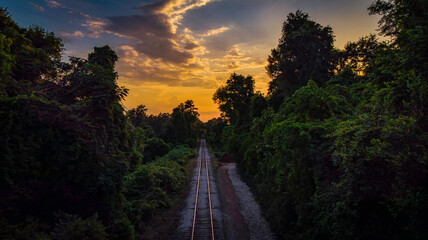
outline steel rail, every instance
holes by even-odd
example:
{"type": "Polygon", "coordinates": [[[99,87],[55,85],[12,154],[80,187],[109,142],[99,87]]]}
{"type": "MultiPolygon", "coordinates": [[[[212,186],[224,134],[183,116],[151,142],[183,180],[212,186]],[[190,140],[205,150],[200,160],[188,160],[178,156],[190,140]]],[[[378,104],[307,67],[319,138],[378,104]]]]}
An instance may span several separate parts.
{"type": "Polygon", "coordinates": [[[207,187],[209,206],[210,219],[211,233],[211,240],[215,240],[214,229],[212,210],[211,197],[210,187],[210,183],[208,167],[208,160],[207,162],[205,147],[206,147],[205,140],[201,143],[201,154],[199,158],[199,166],[198,173],[197,186],[195,200],[195,205],[194,209],[193,220],[192,231],[191,240],[194,240],[195,236],[196,219],[197,215],[197,211],[199,194],[200,178],[203,161],[205,162],[206,173],[207,183],[207,187]]]}
{"type": "MultiPolygon", "coordinates": [[[[211,232],[212,240],[215,240],[214,235],[213,217],[212,212],[211,198],[210,187],[210,182],[208,169],[208,165],[207,160],[205,156],[205,151],[204,152],[204,156],[206,169],[207,181],[208,194],[209,204],[210,220],[211,228],[211,232]]],[[[205,149],[205,145],[204,148],[205,149]]],[[[204,142],[205,144],[205,141],[204,142]]]]}
{"type": "MultiPolygon", "coordinates": [[[[197,182],[197,186],[195,199],[195,203],[193,219],[192,229],[191,240],[195,239],[194,238],[195,229],[196,223],[196,217],[198,201],[199,189],[200,182],[200,178],[202,162],[202,155],[200,155],[199,160],[199,166],[197,182]]],[[[202,149],[201,153],[203,151],[203,147],[202,149]]]]}

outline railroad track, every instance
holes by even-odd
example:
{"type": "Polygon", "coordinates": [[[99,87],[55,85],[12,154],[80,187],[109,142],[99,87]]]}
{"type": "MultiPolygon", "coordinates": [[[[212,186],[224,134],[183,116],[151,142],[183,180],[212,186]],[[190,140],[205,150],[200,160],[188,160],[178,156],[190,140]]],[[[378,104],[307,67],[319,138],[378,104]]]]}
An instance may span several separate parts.
{"type": "Polygon", "coordinates": [[[192,230],[191,235],[191,240],[200,239],[208,239],[215,240],[216,238],[215,230],[214,226],[212,204],[211,197],[210,180],[209,169],[207,158],[206,144],[204,138],[201,142],[201,148],[200,155],[198,163],[198,171],[197,182],[194,207],[193,216],[192,230]]]}
{"type": "Polygon", "coordinates": [[[213,174],[210,157],[206,145],[205,139],[202,139],[199,147],[197,161],[190,182],[190,191],[186,198],[186,203],[181,213],[180,220],[178,224],[177,229],[172,239],[177,240],[220,240],[225,239],[223,228],[223,223],[222,216],[217,188],[217,183],[213,174]]]}

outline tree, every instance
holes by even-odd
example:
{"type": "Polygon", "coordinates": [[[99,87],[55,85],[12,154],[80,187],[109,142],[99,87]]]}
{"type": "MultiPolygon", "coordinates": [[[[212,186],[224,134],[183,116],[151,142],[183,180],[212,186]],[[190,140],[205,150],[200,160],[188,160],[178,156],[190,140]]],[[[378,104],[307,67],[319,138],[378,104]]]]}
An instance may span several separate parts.
{"type": "MultiPolygon", "coordinates": [[[[426,17],[428,9],[427,8],[428,2],[425,0],[414,0],[410,1],[406,0],[377,0],[373,3],[372,3],[368,9],[370,15],[378,14],[383,15],[379,21],[380,30],[382,34],[392,37],[396,38],[400,38],[400,34],[405,34],[405,31],[409,29],[413,29],[419,26],[426,26],[428,20],[426,17]]],[[[396,39],[399,40],[406,40],[404,39],[396,39]]]]}
{"type": "Polygon", "coordinates": [[[171,124],[170,129],[168,134],[170,139],[173,143],[186,143],[190,145],[194,145],[197,137],[202,133],[201,131],[202,123],[199,119],[198,107],[197,109],[192,100],[188,100],[184,103],[180,103],[177,107],[173,109],[171,116],[171,124]]]}
{"type": "MultiPolygon", "coordinates": [[[[243,127],[237,123],[223,128],[222,141],[225,150],[236,160],[243,178],[250,186],[264,213],[278,239],[423,239],[426,234],[428,191],[427,179],[428,101],[427,61],[426,57],[428,33],[426,29],[428,0],[378,0],[370,8],[372,14],[382,14],[381,27],[383,33],[393,37],[393,41],[379,42],[373,34],[354,42],[348,43],[344,51],[332,49],[332,31],[309,20],[306,13],[292,13],[284,24],[283,33],[279,46],[272,51],[267,69],[272,78],[269,95],[271,107],[265,108],[263,97],[256,94],[251,98],[250,111],[251,128],[243,127]]],[[[230,98],[224,98],[222,107],[234,114],[230,98]]],[[[210,131],[210,137],[215,137],[217,131],[210,131]]],[[[217,91],[223,95],[227,86],[217,91]]],[[[211,128],[218,126],[211,122],[211,128]]]]}
{"type": "Polygon", "coordinates": [[[261,116],[263,111],[267,108],[267,104],[266,99],[263,95],[263,94],[258,91],[251,97],[251,108],[250,112],[251,118],[256,118],[261,116]]]}
{"type": "Polygon", "coordinates": [[[165,141],[169,140],[168,139],[168,132],[171,128],[171,114],[169,113],[159,113],[158,115],[154,115],[152,114],[146,118],[148,123],[152,128],[157,137],[161,138],[165,141]]]}
{"type": "Polygon", "coordinates": [[[249,115],[250,110],[249,106],[251,102],[251,98],[254,94],[254,86],[255,82],[253,78],[249,76],[238,75],[234,72],[227,81],[225,86],[222,86],[218,88],[213,97],[214,102],[219,104],[219,108],[223,116],[228,118],[231,124],[233,124],[244,121],[249,115]]]}
{"type": "MultiPolygon", "coordinates": [[[[118,56],[109,46],[95,47],[86,59],[71,57],[69,63],[61,62],[62,41],[54,35],[38,27],[21,28],[12,20],[4,9],[0,8],[0,227],[0,235],[5,239],[135,239],[136,230],[141,233],[143,224],[137,220],[144,218],[149,222],[151,216],[168,207],[171,200],[186,183],[186,170],[182,167],[193,155],[193,150],[183,145],[170,151],[170,145],[155,136],[153,129],[147,124],[137,127],[132,127],[121,103],[128,91],[117,84],[118,75],[114,68],[118,56]],[[145,162],[155,160],[151,165],[142,163],[143,155],[145,162]],[[134,188],[138,194],[132,197],[134,188]],[[167,154],[158,161],[154,159],[167,154]]],[[[135,125],[141,125],[138,121],[147,119],[146,108],[142,105],[127,113],[135,125]]],[[[187,101],[178,108],[184,112],[185,119],[197,119],[198,113],[192,101],[187,101]]],[[[160,122],[160,128],[166,129],[165,124],[170,122],[170,114],[161,114],[154,119],[160,122]]],[[[193,131],[197,120],[191,124],[193,131]]]]}
{"type": "Polygon", "coordinates": [[[42,83],[53,79],[56,75],[56,64],[60,61],[63,44],[60,38],[55,37],[54,33],[46,31],[40,27],[34,26],[27,28],[22,28],[13,21],[6,9],[0,7],[0,54],[1,58],[0,63],[0,93],[5,94],[9,96],[34,92],[38,94],[42,94],[42,83]]]}
{"type": "Polygon", "coordinates": [[[145,105],[138,105],[137,108],[134,108],[128,111],[127,112],[127,116],[131,121],[134,127],[138,127],[143,125],[143,124],[147,118],[148,117],[146,112],[148,110],[145,105]]]}
{"type": "Polygon", "coordinates": [[[223,118],[219,117],[220,118],[215,118],[211,119],[205,123],[206,135],[208,140],[211,147],[217,147],[221,148],[222,147],[221,140],[223,129],[227,126],[227,122],[228,121],[223,118]]]}
{"type": "Polygon", "coordinates": [[[278,110],[283,98],[287,96],[291,96],[295,90],[305,85],[311,79],[320,84],[324,83],[331,75],[333,67],[331,63],[334,37],[330,26],[324,27],[317,23],[309,19],[309,15],[299,10],[294,13],[290,13],[283,25],[281,37],[277,48],[273,49],[268,59],[268,65],[266,68],[268,74],[272,79],[269,85],[269,92],[271,105],[278,110]]]}
{"type": "Polygon", "coordinates": [[[380,79],[385,82],[389,82],[382,100],[386,106],[398,114],[406,113],[407,115],[417,116],[423,128],[428,130],[428,108],[426,108],[428,72],[428,33],[428,0],[415,0],[411,1],[399,0],[376,0],[369,8],[369,14],[378,14],[382,16],[379,22],[379,26],[382,34],[393,38],[391,46],[392,50],[387,52],[377,59],[376,64],[372,70],[380,69],[376,73],[377,80],[380,79]]]}
{"type": "Polygon", "coordinates": [[[374,34],[369,35],[361,38],[356,42],[348,42],[345,47],[345,49],[342,53],[342,58],[339,64],[342,71],[345,66],[349,66],[356,74],[365,75],[367,68],[372,62],[378,54],[380,50],[386,47],[386,43],[380,43],[374,34]]]}
{"type": "Polygon", "coordinates": [[[115,64],[118,60],[119,59],[116,53],[107,45],[106,46],[100,47],[94,47],[94,52],[90,53],[88,56],[88,61],[93,64],[97,64],[103,68],[108,69],[114,72],[114,68],[115,64]]]}
{"type": "Polygon", "coordinates": [[[428,75],[428,71],[425,70],[428,68],[428,50],[426,46],[428,45],[428,38],[426,37],[428,34],[428,0],[392,0],[388,1],[384,0],[376,0],[368,9],[371,15],[377,14],[382,15],[381,19],[379,21],[380,33],[393,38],[394,44],[400,47],[403,54],[404,61],[408,67],[415,68],[419,70],[427,79],[428,75]]]}

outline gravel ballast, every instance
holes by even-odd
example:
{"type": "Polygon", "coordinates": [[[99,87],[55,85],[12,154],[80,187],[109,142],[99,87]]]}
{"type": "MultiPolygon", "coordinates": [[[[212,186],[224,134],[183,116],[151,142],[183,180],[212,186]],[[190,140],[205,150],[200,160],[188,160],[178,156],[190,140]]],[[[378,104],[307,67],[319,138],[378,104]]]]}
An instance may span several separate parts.
{"type": "Polygon", "coordinates": [[[236,196],[239,202],[241,207],[242,213],[248,226],[250,234],[250,239],[259,240],[271,240],[275,239],[274,235],[270,232],[269,226],[267,222],[261,214],[261,211],[259,206],[255,200],[249,188],[241,179],[237,171],[235,163],[228,167],[227,173],[234,189],[236,196]]]}

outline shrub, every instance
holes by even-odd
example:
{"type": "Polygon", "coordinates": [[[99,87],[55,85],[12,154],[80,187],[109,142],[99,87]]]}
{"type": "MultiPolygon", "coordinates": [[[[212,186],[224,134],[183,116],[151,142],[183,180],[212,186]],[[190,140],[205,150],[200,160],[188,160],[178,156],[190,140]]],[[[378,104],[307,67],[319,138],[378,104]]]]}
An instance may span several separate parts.
{"type": "Polygon", "coordinates": [[[52,233],[53,239],[70,240],[107,240],[107,236],[105,228],[101,222],[98,219],[97,215],[84,219],[81,218],[75,215],[63,214],[65,215],[61,216],[56,225],[54,232],[52,233]]]}

